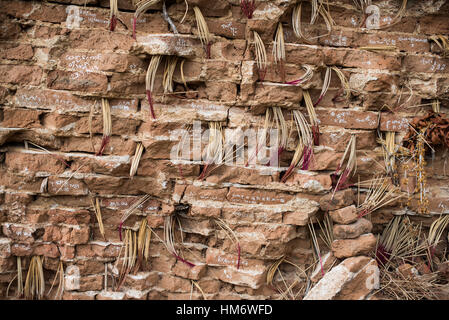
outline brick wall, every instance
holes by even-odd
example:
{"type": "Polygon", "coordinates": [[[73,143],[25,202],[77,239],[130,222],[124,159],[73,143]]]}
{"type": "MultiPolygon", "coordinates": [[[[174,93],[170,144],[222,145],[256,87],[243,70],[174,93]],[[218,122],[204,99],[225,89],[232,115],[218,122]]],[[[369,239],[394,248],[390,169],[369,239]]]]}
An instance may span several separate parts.
{"type": "MultiPolygon", "coordinates": [[[[449,61],[429,38],[432,34],[449,34],[449,1],[410,1],[400,23],[380,30],[361,28],[364,17],[351,0],[330,1],[330,11],[335,24],[330,35],[315,38],[307,44],[295,37],[291,23],[292,10],[296,1],[258,1],[251,20],[242,14],[239,0],[189,1],[189,10],[183,24],[185,1],[167,1],[167,10],[180,35],[175,36],[161,15],[162,4],[155,5],[137,19],[137,40],[132,39],[132,18],[134,10],[130,0],[118,0],[119,19],[115,32],[109,31],[109,0],[11,1],[3,0],[0,6],[0,224],[0,297],[5,298],[8,285],[17,274],[16,257],[21,257],[22,267],[27,270],[31,256],[42,256],[47,291],[62,260],[65,271],[64,299],[181,299],[204,297],[195,284],[201,288],[208,299],[265,299],[279,296],[266,282],[269,266],[282,256],[305,269],[315,261],[307,223],[321,221],[325,211],[335,209],[325,205],[332,187],[331,179],[352,133],[357,137],[357,175],[364,180],[382,172],[383,159],[376,132],[395,131],[398,144],[408,129],[407,122],[431,109],[429,102],[438,97],[443,113],[448,111],[449,61]],[[209,121],[219,121],[225,129],[262,128],[267,106],[283,107],[285,118],[290,120],[290,109],[298,109],[305,113],[302,92],[307,89],[315,102],[322,88],[325,66],[337,66],[350,82],[350,100],[334,99],[342,86],[334,73],[328,92],[316,108],[320,129],[320,146],[315,147],[314,161],[308,171],[297,170],[286,183],[279,182],[280,175],[290,164],[296,145],[296,137],[291,135],[286,151],[281,154],[280,168],[233,166],[218,166],[203,180],[197,179],[205,163],[186,159],[179,166],[170,159],[170,150],[180,141],[171,134],[199,119],[206,129],[209,121]],[[126,277],[122,286],[116,291],[113,275],[118,276],[114,266],[122,245],[118,230],[121,216],[134,202],[147,193],[151,198],[124,222],[123,229],[137,231],[143,218],[153,230],[148,262],[126,277]],[[163,62],[157,72],[153,94],[156,121],[151,118],[145,90],[145,76],[151,55],[177,55],[184,60],[183,71],[189,92],[181,97],[162,93],[163,62]],[[278,69],[271,62],[263,82],[259,81],[251,32],[257,30],[265,44],[270,62],[274,34],[279,21],[283,22],[286,54],[285,67],[286,81],[298,80],[304,72],[300,65],[309,64],[316,70],[307,87],[285,85],[278,69]],[[208,60],[199,40],[193,9],[196,4],[201,9],[213,38],[208,60]],[[102,155],[95,156],[102,142],[103,126],[101,98],[106,98],[111,106],[112,134],[102,155]],[[175,214],[177,251],[183,259],[178,259],[164,247],[164,221],[175,214]],[[216,217],[226,222],[237,235],[241,252],[238,258],[236,245],[215,222],[216,217]],[[128,175],[137,143],[143,143],[144,150],[135,177],[128,175]],[[105,235],[101,235],[91,198],[99,199],[105,235]],[[367,51],[359,47],[394,46],[394,50],[367,51]],[[182,245],[179,236],[179,224],[183,232],[182,245]],[[400,104],[399,110],[388,110],[400,104]]],[[[446,150],[438,150],[427,166],[430,213],[437,214],[449,210],[447,156],[446,150]]],[[[404,207],[397,201],[371,214],[376,233],[396,214],[404,213],[404,207]]],[[[401,1],[379,2],[382,23],[387,23],[395,16],[401,1]]],[[[307,17],[302,28],[313,35],[326,34],[326,27],[320,19],[311,27],[307,17]]],[[[185,91],[178,64],[174,74],[175,91],[185,91]]],[[[289,265],[283,265],[284,276],[292,278],[297,271],[289,265]]],[[[411,216],[428,227],[434,218],[411,216]]],[[[409,207],[409,213],[417,211],[415,195],[409,207]]],[[[15,297],[16,284],[13,280],[8,297],[15,297]]],[[[303,7],[304,16],[310,17],[309,4],[303,7]]]]}

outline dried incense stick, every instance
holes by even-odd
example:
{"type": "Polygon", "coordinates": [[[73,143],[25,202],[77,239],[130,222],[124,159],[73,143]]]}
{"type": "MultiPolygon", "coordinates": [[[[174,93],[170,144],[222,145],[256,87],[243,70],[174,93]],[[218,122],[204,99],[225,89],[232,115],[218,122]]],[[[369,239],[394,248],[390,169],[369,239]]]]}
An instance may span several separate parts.
{"type": "Polygon", "coordinates": [[[145,219],[144,217],[141,221],[137,237],[137,263],[135,268],[135,272],[137,272],[141,265],[148,260],[149,256],[149,248],[151,240],[151,228],[148,226],[146,217],[145,219]]]}
{"type": "Polygon", "coordinates": [[[347,179],[349,178],[351,174],[354,175],[356,171],[357,167],[356,158],[356,135],[352,133],[350,139],[343,155],[337,168],[335,172],[332,176],[334,177],[338,177],[338,180],[336,181],[334,190],[332,194],[332,199],[334,198],[335,192],[344,188],[347,187],[346,184],[347,179]],[[343,171],[343,165],[347,155],[348,155],[347,165],[343,171]]]}
{"type": "Polygon", "coordinates": [[[369,190],[364,202],[360,206],[357,211],[359,218],[363,217],[388,204],[399,199],[404,195],[400,194],[396,196],[399,192],[399,188],[393,185],[389,182],[387,178],[381,178],[372,180],[369,190]]]}
{"type": "Polygon", "coordinates": [[[259,79],[261,81],[263,81],[265,77],[267,70],[268,63],[267,62],[267,55],[266,51],[265,46],[259,34],[255,31],[254,32],[254,44],[255,48],[256,64],[258,69],[259,79]]]}
{"type": "Polygon", "coordinates": [[[443,56],[444,57],[449,57],[449,41],[447,37],[442,35],[434,35],[429,38],[436,43],[438,47],[442,50],[443,56]]]}
{"type": "Polygon", "coordinates": [[[98,198],[95,198],[95,202],[92,197],[91,199],[91,203],[94,209],[95,214],[99,227],[100,232],[104,240],[106,240],[105,236],[105,232],[103,223],[101,210],[100,203],[98,198]]]}
{"type": "Polygon", "coordinates": [[[319,128],[318,119],[316,115],[313,103],[311,99],[310,94],[308,90],[304,90],[303,93],[304,100],[309,117],[309,120],[311,128],[313,139],[314,144],[315,146],[319,146],[319,141],[320,133],[319,128]]]}
{"type": "Polygon", "coordinates": [[[111,135],[112,129],[111,109],[109,103],[107,99],[102,98],[102,103],[103,125],[103,137],[102,139],[100,148],[96,155],[100,157],[103,153],[107,144],[109,143],[111,135]]]}
{"type": "Polygon", "coordinates": [[[153,119],[157,119],[156,118],[154,111],[152,95],[153,88],[157,70],[161,60],[161,56],[157,55],[153,55],[151,58],[147,71],[146,76],[146,91],[147,97],[150,107],[150,112],[153,119]]]}
{"type": "MultiPolygon", "coordinates": [[[[343,91],[344,91],[344,98],[346,101],[349,100],[351,93],[349,83],[347,79],[343,73],[340,69],[334,66],[330,68],[336,73],[341,83],[343,91]]],[[[336,98],[335,96],[333,100],[336,98]]]]}
{"type": "Polygon", "coordinates": [[[130,173],[130,177],[132,177],[136,174],[139,164],[144,148],[142,143],[140,141],[137,145],[133,159],[131,164],[130,173]]]}
{"type": "Polygon", "coordinates": [[[28,271],[25,282],[24,290],[24,294],[26,299],[35,299],[41,300],[44,296],[45,286],[45,282],[42,264],[41,258],[38,256],[33,256],[30,261],[28,271]]]}
{"type": "Polygon", "coordinates": [[[302,67],[305,71],[304,75],[300,78],[296,80],[288,82],[285,83],[292,85],[297,85],[302,84],[310,80],[313,76],[313,68],[309,65],[302,65],[302,67]]]}
{"type": "Polygon", "coordinates": [[[299,110],[293,110],[292,113],[296,126],[298,134],[298,144],[296,148],[294,156],[288,169],[281,179],[281,182],[285,182],[289,177],[293,171],[298,165],[302,165],[302,170],[307,170],[313,155],[313,136],[310,130],[310,126],[309,125],[302,114],[299,110]]]}
{"type": "Polygon", "coordinates": [[[228,225],[221,219],[216,217],[215,222],[226,234],[231,241],[237,248],[238,257],[237,264],[237,269],[241,268],[240,267],[241,257],[241,250],[240,243],[236,234],[229,225],[228,225]]]}
{"type": "Polygon", "coordinates": [[[285,45],[283,27],[281,22],[279,22],[278,25],[274,40],[272,52],[273,56],[274,63],[279,67],[279,70],[281,74],[282,82],[285,82],[285,60],[286,56],[285,51],[285,45]]]}
{"type": "Polygon", "coordinates": [[[117,0],[110,0],[110,23],[109,25],[110,31],[114,31],[117,23],[118,9],[117,0]]]}
{"type": "Polygon", "coordinates": [[[406,10],[407,2],[407,0],[403,0],[403,1],[399,10],[396,15],[391,21],[390,23],[383,25],[380,26],[376,29],[383,29],[388,28],[395,25],[400,22],[406,10]]]}
{"type": "Polygon", "coordinates": [[[163,76],[163,83],[164,93],[172,93],[173,91],[173,75],[177,64],[178,58],[179,57],[174,56],[170,56],[165,58],[165,68],[163,76]]]}
{"type": "Polygon", "coordinates": [[[47,294],[47,296],[49,296],[55,284],[56,280],[57,278],[58,280],[58,285],[54,299],[57,300],[61,300],[63,296],[64,290],[64,269],[62,261],[60,261],[58,267],[58,269],[56,273],[52,284],[47,294]]]}
{"type": "Polygon", "coordinates": [[[328,67],[326,68],[325,77],[323,83],[322,89],[318,99],[317,100],[313,105],[314,107],[318,105],[326,94],[330,84],[331,78],[331,74],[332,68],[328,67]]]}
{"type": "Polygon", "coordinates": [[[202,44],[205,49],[207,58],[209,59],[210,57],[210,52],[211,42],[212,38],[210,33],[206,22],[202,14],[200,9],[196,6],[194,8],[195,17],[197,25],[199,38],[202,44]]]}
{"type": "Polygon", "coordinates": [[[122,242],[122,235],[121,233],[122,227],[125,221],[136,211],[138,207],[142,205],[147,201],[150,199],[150,195],[147,194],[140,198],[131,205],[123,214],[120,220],[119,231],[120,242],[121,240],[122,242]]]}
{"type": "Polygon", "coordinates": [[[218,164],[222,162],[223,158],[223,148],[224,138],[223,133],[222,126],[220,122],[211,121],[209,124],[209,141],[207,146],[206,153],[205,165],[199,177],[200,180],[202,180],[206,177],[207,171],[210,165],[214,164],[218,164]]]}
{"type": "MultiPolygon", "coordinates": [[[[186,260],[179,255],[175,247],[175,239],[174,232],[175,222],[176,222],[171,215],[170,215],[165,218],[164,229],[164,243],[168,251],[178,260],[179,260],[190,267],[196,266],[192,263],[186,260]]],[[[181,236],[182,238],[182,230],[180,227],[181,236]]],[[[179,224],[179,219],[178,222],[179,224]]]]}
{"type": "Polygon", "coordinates": [[[143,13],[150,7],[153,5],[157,4],[160,0],[133,0],[133,2],[136,8],[136,10],[133,17],[133,38],[136,39],[136,26],[138,17],[143,13]]]}
{"type": "Polygon", "coordinates": [[[312,13],[310,23],[312,26],[316,21],[318,15],[322,17],[325,23],[328,33],[314,37],[308,38],[302,31],[302,23],[301,19],[302,11],[302,1],[294,7],[292,14],[292,25],[295,36],[303,41],[308,44],[311,44],[311,40],[326,36],[330,34],[335,23],[332,18],[329,12],[328,2],[326,9],[324,5],[324,1],[320,0],[318,5],[318,0],[312,0],[312,13]]]}

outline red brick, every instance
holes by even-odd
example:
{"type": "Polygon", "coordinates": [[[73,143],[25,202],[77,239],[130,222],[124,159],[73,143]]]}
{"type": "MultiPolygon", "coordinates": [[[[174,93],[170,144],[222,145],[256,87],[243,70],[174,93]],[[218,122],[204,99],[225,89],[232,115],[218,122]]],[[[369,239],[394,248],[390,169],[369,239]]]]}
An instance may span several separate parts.
{"type": "Polygon", "coordinates": [[[13,65],[0,65],[0,83],[6,83],[22,85],[27,85],[25,84],[33,85],[37,85],[41,82],[42,74],[42,69],[37,66],[13,65]]]}
{"type": "Polygon", "coordinates": [[[47,77],[47,87],[52,89],[63,90],[79,91],[92,92],[103,92],[107,90],[108,78],[104,75],[102,75],[83,71],[75,72],[57,70],[55,71],[50,71],[47,77]]]}

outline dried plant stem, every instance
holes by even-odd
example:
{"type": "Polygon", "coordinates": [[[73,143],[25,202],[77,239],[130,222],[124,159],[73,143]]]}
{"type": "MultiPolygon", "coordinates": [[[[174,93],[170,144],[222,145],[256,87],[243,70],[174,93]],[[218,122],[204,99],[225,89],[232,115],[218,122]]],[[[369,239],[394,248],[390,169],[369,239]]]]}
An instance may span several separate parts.
{"type": "Polygon", "coordinates": [[[159,55],[153,55],[151,58],[147,71],[146,76],[146,91],[147,97],[150,107],[150,112],[153,119],[157,119],[156,118],[154,111],[152,95],[157,70],[159,65],[161,61],[161,56],[159,55]]]}
{"type": "Polygon", "coordinates": [[[140,160],[144,150],[143,144],[140,141],[137,145],[133,159],[131,164],[130,171],[130,177],[132,177],[136,174],[139,164],[140,160]]]}

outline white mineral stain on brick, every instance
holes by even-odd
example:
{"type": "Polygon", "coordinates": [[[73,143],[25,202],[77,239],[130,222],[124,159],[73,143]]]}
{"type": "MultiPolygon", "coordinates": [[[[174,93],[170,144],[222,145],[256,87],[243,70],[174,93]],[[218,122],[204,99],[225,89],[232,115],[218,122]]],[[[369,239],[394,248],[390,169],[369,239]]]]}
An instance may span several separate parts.
{"type": "Polygon", "coordinates": [[[221,28],[225,30],[230,30],[233,36],[236,36],[237,32],[237,28],[233,26],[232,22],[227,22],[229,23],[221,24],[221,28]]]}

